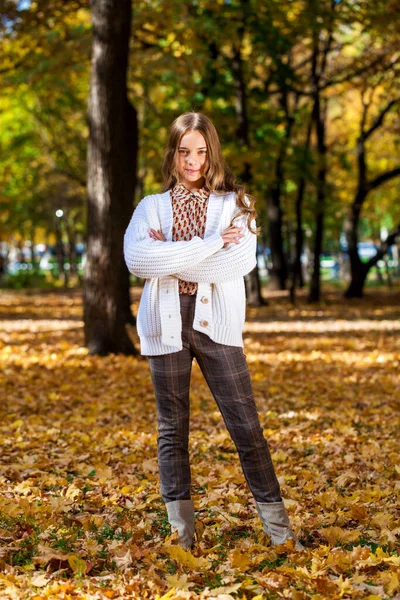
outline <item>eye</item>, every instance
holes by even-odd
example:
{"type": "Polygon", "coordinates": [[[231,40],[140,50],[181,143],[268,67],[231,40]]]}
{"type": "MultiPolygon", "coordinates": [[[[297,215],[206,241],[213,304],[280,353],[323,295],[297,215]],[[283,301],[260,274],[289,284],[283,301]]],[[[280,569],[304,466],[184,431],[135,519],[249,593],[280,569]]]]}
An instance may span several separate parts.
{"type": "MultiPolygon", "coordinates": [[[[186,150],[178,150],[179,154],[185,154],[189,152],[186,150]]],[[[207,152],[207,150],[202,150],[198,152],[201,154],[206,154],[207,152]]]]}

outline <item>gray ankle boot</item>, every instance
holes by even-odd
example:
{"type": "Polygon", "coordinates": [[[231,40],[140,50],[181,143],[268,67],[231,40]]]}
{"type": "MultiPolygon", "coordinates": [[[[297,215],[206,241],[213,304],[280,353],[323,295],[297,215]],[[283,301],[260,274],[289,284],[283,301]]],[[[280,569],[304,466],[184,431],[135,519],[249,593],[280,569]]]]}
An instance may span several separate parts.
{"type": "Polygon", "coordinates": [[[168,520],[171,526],[172,532],[177,529],[179,537],[179,543],[186,551],[192,547],[195,528],[194,525],[194,505],[192,499],[182,499],[180,500],[172,501],[165,503],[168,516],[168,520]]]}
{"type": "Polygon", "coordinates": [[[295,546],[296,550],[306,550],[306,549],[297,538],[291,530],[288,515],[285,507],[283,501],[267,503],[261,503],[256,501],[256,508],[263,525],[263,529],[271,538],[271,545],[276,545],[284,543],[287,539],[291,539],[295,540],[295,546]]]}

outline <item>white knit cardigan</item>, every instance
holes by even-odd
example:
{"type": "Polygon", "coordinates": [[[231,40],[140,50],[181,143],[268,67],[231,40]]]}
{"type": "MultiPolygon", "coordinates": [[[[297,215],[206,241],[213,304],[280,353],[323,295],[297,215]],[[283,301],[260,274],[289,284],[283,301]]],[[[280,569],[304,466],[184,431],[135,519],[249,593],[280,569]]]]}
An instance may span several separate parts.
{"type": "MultiPolygon", "coordinates": [[[[142,355],[158,355],[176,352],[182,349],[182,325],[180,308],[178,279],[197,282],[198,288],[196,296],[193,328],[207,335],[217,343],[244,347],[242,333],[245,324],[246,302],[244,276],[256,266],[256,252],[257,236],[247,229],[247,217],[242,215],[233,221],[235,225],[244,227],[241,233],[245,234],[237,244],[231,242],[226,248],[221,233],[227,228],[233,215],[239,213],[235,192],[209,193],[204,238],[195,235],[190,241],[172,241],[173,214],[170,189],[163,193],[145,196],[136,207],[124,236],[124,258],[130,272],[139,277],[146,279],[140,301],[137,317],[137,331],[139,336],[142,355]],[[149,235],[150,228],[160,229],[167,241],[153,240],[149,235]]],[[[250,225],[255,229],[256,223],[254,218],[250,225]]]]}

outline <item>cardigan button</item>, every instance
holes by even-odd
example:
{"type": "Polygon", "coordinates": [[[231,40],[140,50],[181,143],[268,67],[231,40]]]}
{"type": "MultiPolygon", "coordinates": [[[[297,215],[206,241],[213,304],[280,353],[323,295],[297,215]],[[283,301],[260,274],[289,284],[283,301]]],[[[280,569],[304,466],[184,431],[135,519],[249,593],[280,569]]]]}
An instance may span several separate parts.
{"type": "Polygon", "coordinates": [[[209,302],[209,299],[206,297],[204,295],[201,299],[201,302],[205,303],[205,304],[209,302]]]}
{"type": "Polygon", "coordinates": [[[208,326],[208,321],[206,320],[204,320],[200,322],[201,326],[206,327],[208,326]]]}

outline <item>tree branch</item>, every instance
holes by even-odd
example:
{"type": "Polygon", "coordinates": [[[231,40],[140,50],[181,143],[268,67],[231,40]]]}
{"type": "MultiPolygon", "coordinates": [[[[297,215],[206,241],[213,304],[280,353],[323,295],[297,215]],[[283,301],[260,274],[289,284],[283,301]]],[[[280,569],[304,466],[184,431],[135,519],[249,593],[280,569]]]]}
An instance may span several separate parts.
{"type": "Polygon", "coordinates": [[[400,166],[393,169],[387,171],[379,175],[367,183],[368,191],[370,191],[374,189],[389,180],[395,177],[400,175],[400,166]]]}
{"type": "Polygon", "coordinates": [[[368,271],[372,267],[376,265],[381,258],[386,254],[390,246],[391,246],[395,243],[396,239],[400,234],[400,223],[395,230],[391,233],[390,233],[386,239],[377,250],[377,254],[373,257],[365,264],[365,267],[368,271]]]}
{"type": "Polygon", "coordinates": [[[364,138],[365,140],[369,138],[376,129],[380,127],[383,123],[384,118],[393,106],[397,104],[400,100],[400,98],[396,98],[392,100],[382,109],[382,110],[375,120],[375,121],[371,126],[364,134],[364,138]]]}

